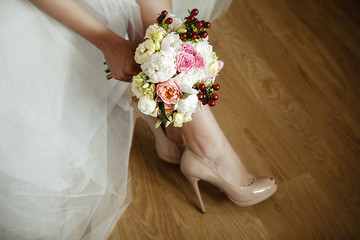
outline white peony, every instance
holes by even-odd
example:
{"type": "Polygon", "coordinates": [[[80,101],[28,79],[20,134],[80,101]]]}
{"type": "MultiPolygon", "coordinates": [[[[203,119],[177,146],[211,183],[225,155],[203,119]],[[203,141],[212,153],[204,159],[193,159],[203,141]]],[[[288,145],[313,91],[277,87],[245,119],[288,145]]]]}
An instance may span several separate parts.
{"type": "Polygon", "coordinates": [[[182,26],[182,20],[180,18],[176,18],[175,15],[171,14],[169,14],[168,17],[171,17],[173,21],[172,23],[168,25],[168,27],[167,32],[169,33],[174,32],[179,28],[182,26]]]}
{"type": "Polygon", "coordinates": [[[176,82],[180,90],[184,93],[196,94],[197,92],[197,90],[193,89],[193,86],[196,82],[201,81],[202,81],[207,78],[206,77],[205,72],[199,69],[195,68],[188,72],[184,72],[180,74],[175,78],[175,82],[176,82]]]}
{"type": "Polygon", "coordinates": [[[191,117],[191,115],[197,111],[200,106],[200,103],[196,94],[193,94],[184,99],[180,99],[180,100],[177,107],[177,111],[185,116],[190,117],[191,117]]]}
{"type": "Polygon", "coordinates": [[[206,64],[210,64],[212,62],[213,56],[213,48],[208,42],[204,42],[204,41],[202,42],[198,42],[194,44],[194,48],[195,48],[197,52],[201,53],[201,54],[204,58],[206,62],[206,64]]]}
{"type": "Polygon", "coordinates": [[[138,64],[142,64],[146,62],[150,56],[154,54],[155,52],[155,45],[153,41],[154,40],[148,39],[147,40],[140,44],[139,45],[136,49],[135,56],[135,60],[138,64]]]}
{"type": "Polygon", "coordinates": [[[149,78],[149,82],[156,83],[166,81],[173,77],[176,73],[175,56],[168,55],[166,54],[162,51],[155,53],[152,55],[150,57],[145,63],[141,65],[141,67],[143,71],[149,78]]]}
{"type": "Polygon", "coordinates": [[[156,117],[157,111],[156,105],[156,101],[155,101],[152,99],[145,96],[142,97],[141,96],[138,102],[138,109],[143,113],[151,116],[156,117]]]}
{"type": "Polygon", "coordinates": [[[163,40],[161,44],[161,51],[165,51],[167,55],[177,56],[175,55],[180,51],[183,44],[184,44],[180,39],[179,34],[173,32],[169,34],[163,39],[163,40]]]}

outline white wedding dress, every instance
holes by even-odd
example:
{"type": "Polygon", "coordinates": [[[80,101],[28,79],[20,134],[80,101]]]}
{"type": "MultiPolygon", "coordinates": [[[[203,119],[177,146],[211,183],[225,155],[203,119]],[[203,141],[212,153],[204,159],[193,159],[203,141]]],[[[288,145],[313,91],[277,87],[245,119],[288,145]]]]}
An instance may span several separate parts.
{"type": "MultiPolygon", "coordinates": [[[[132,110],[130,106],[131,93],[129,89],[129,84],[114,80],[106,81],[102,53],[81,37],[46,15],[25,0],[1,0],[0,5],[0,239],[106,239],[129,203],[130,198],[128,182],[128,162],[132,136],[132,110]]],[[[78,2],[89,12],[119,35],[136,42],[142,41],[143,31],[139,7],[134,0],[79,0],[78,2]]],[[[205,18],[216,17],[226,10],[231,1],[203,1],[207,4],[190,2],[174,2],[175,13],[181,13],[178,17],[186,17],[184,9],[198,7],[205,18]]]]}

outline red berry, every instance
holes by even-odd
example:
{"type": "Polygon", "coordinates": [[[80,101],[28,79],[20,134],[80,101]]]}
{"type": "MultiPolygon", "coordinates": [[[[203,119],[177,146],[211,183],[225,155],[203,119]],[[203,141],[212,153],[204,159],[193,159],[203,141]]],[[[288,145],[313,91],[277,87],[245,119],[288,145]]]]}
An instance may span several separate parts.
{"type": "Polygon", "coordinates": [[[208,33],[206,32],[201,32],[200,34],[201,38],[206,38],[208,35],[208,33]]]}
{"type": "Polygon", "coordinates": [[[205,22],[204,25],[205,28],[210,28],[211,27],[211,23],[209,22],[205,22]]]}
{"type": "Polygon", "coordinates": [[[167,23],[165,24],[170,24],[174,21],[173,20],[172,18],[167,18],[165,22],[167,23]]]}
{"type": "Polygon", "coordinates": [[[214,93],[211,97],[211,99],[215,101],[219,99],[218,94],[214,93]]]}
{"type": "Polygon", "coordinates": [[[205,98],[202,102],[203,105],[206,105],[207,104],[207,100],[205,98]]]}
{"type": "Polygon", "coordinates": [[[186,33],[182,33],[180,36],[181,39],[186,39],[187,38],[187,34],[186,33]]]}
{"type": "Polygon", "coordinates": [[[203,100],[204,96],[202,93],[198,93],[197,96],[199,101],[200,99],[200,101],[203,100]]]}
{"type": "Polygon", "coordinates": [[[192,35],[191,39],[194,40],[196,40],[198,38],[196,34],[195,34],[193,35],[192,35]]]}
{"type": "Polygon", "coordinates": [[[203,91],[207,88],[205,86],[204,83],[199,83],[197,86],[198,90],[203,91]]]}
{"type": "Polygon", "coordinates": [[[161,17],[162,15],[164,17],[168,15],[168,12],[165,10],[164,9],[161,13],[161,17]]]}
{"type": "Polygon", "coordinates": [[[159,23],[163,21],[163,17],[161,16],[160,15],[157,19],[157,20],[159,23]]]}
{"type": "Polygon", "coordinates": [[[195,21],[195,17],[191,15],[188,17],[189,22],[190,21],[191,22],[195,21]]]}
{"type": "Polygon", "coordinates": [[[214,84],[213,87],[214,90],[219,90],[220,89],[220,85],[218,84],[214,84]]]}
{"type": "Polygon", "coordinates": [[[199,13],[199,10],[195,8],[196,9],[192,9],[191,12],[192,15],[195,16],[199,13]]]}
{"type": "Polygon", "coordinates": [[[216,103],[214,100],[210,100],[212,101],[209,101],[209,106],[213,107],[214,105],[215,107],[216,103]]]}
{"type": "Polygon", "coordinates": [[[201,21],[197,21],[196,24],[197,28],[199,28],[203,27],[203,23],[201,21]]]}

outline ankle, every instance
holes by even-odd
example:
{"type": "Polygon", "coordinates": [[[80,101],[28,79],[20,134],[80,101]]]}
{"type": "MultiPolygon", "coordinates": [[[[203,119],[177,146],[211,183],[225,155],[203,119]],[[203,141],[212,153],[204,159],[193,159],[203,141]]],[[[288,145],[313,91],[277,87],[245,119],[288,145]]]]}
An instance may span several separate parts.
{"type": "Polygon", "coordinates": [[[190,143],[186,143],[190,150],[199,156],[210,161],[211,162],[215,163],[220,161],[220,159],[224,157],[224,153],[228,153],[229,152],[227,148],[226,143],[222,141],[211,141],[206,143],[203,141],[193,141],[190,143]]]}
{"type": "Polygon", "coordinates": [[[181,128],[179,128],[175,127],[171,125],[169,126],[164,128],[167,136],[170,140],[176,143],[183,143],[183,140],[181,128]]]}

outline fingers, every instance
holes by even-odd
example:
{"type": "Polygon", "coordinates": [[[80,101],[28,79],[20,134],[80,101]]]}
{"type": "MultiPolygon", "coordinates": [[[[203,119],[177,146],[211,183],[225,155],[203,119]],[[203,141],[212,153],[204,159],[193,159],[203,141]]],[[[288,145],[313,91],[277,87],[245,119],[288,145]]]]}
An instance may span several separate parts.
{"type": "Polygon", "coordinates": [[[138,75],[141,70],[140,66],[136,64],[130,71],[126,71],[117,73],[118,72],[113,73],[112,71],[112,78],[114,78],[114,79],[126,82],[131,82],[133,77],[134,76],[138,75]]]}

